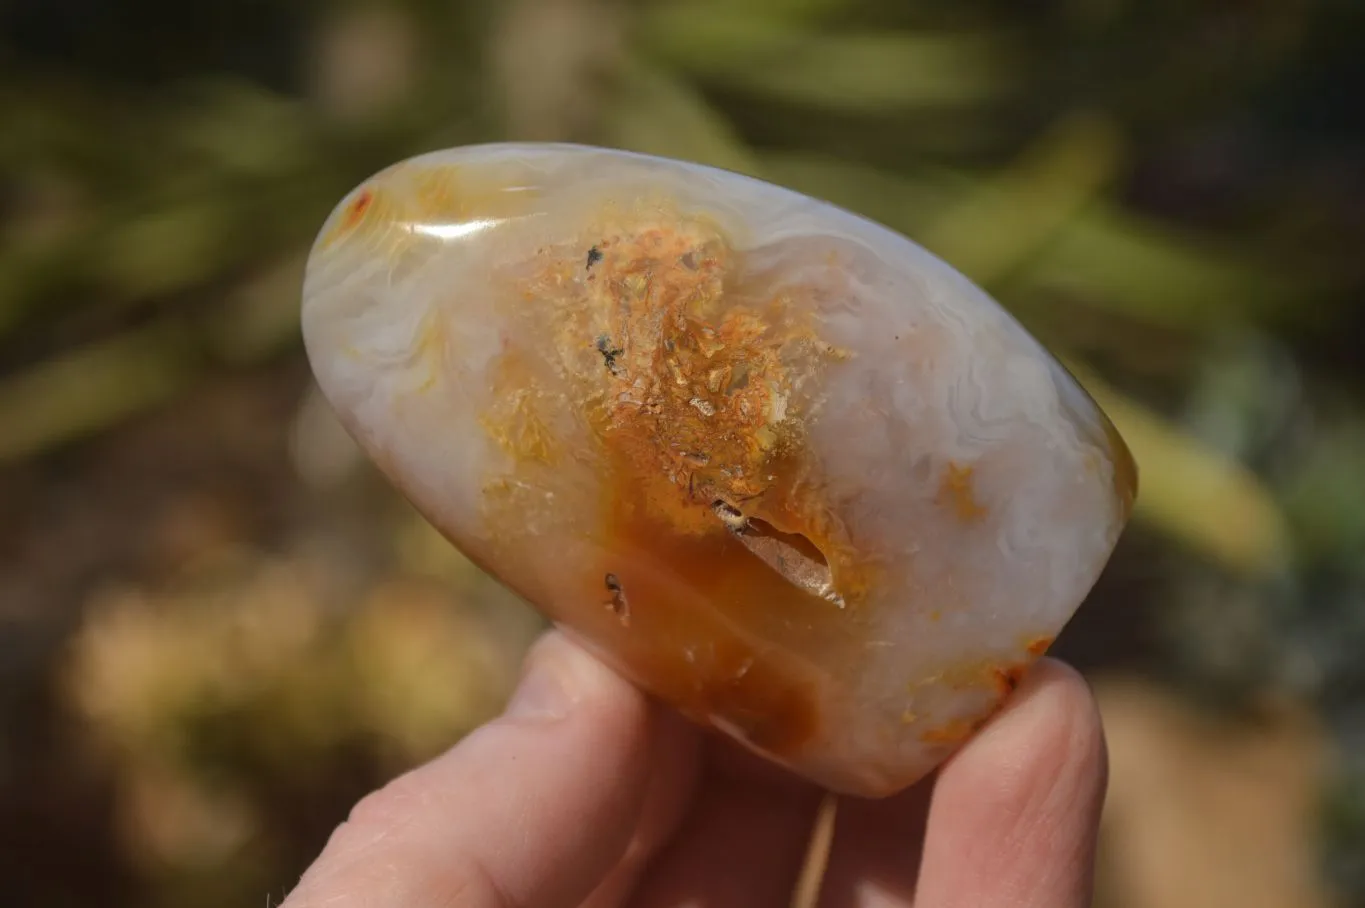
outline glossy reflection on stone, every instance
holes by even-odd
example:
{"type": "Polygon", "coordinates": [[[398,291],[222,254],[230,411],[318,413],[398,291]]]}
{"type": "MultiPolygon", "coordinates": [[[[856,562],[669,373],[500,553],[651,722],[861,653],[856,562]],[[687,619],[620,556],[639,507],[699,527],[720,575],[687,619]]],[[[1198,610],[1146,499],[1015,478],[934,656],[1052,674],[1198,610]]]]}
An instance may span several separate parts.
{"type": "Polygon", "coordinates": [[[979,727],[1056,635],[1097,579],[1131,510],[1136,470],[1117,433],[1076,383],[1012,318],[961,275],[900,235],[834,207],[766,183],[682,162],[576,146],[503,144],[456,149],[411,159],[377,174],[344,199],[322,229],[309,264],[302,311],[306,344],[319,383],[347,426],[386,474],[455,545],[651,693],[816,781],[844,793],[884,796],[920,779],[979,727]]]}

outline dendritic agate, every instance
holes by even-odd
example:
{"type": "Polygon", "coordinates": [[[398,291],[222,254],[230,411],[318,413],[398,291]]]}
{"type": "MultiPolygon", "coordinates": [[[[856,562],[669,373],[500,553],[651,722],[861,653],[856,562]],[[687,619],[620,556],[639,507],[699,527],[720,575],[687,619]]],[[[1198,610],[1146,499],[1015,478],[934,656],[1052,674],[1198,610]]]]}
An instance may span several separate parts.
{"type": "Polygon", "coordinates": [[[1137,474],[1122,441],[1096,405],[1028,333],[970,281],[902,236],[827,204],[763,182],[683,162],[579,146],[496,144],[432,153],[390,167],[354,190],[326,221],[309,261],[302,312],[307,349],[319,383],[345,424],[382,470],[455,545],[634,681],[689,716],[836,791],[881,797],[927,774],[986,719],[1058,633],[1097,579],[1131,510],[1137,474]]]}

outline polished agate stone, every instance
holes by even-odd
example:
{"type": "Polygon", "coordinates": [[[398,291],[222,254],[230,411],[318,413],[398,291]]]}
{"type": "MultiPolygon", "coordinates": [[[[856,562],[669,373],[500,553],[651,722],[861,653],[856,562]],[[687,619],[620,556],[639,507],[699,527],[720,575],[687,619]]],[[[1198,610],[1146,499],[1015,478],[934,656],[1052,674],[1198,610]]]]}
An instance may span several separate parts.
{"type": "Polygon", "coordinates": [[[828,204],[751,178],[672,160],[573,145],[495,144],[430,153],[389,167],[354,190],[325,222],[308,264],[302,314],[307,349],[320,386],[348,429],[385,474],[458,548],[633,681],[686,715],[837,792],[882,797],[921,779],[976,730],[1058,633],[1098,578],[1129,515],[1136,485],[1134,463],[1106,417],[1056,361],[996,303],[952,268],[900,235],[828,204]]]}

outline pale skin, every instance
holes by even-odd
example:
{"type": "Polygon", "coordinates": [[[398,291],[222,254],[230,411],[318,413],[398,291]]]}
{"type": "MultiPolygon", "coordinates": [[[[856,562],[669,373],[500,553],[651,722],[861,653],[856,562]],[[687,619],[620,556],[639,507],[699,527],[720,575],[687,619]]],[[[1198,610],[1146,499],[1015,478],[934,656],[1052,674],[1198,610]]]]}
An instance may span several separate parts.
{"type": "MultiPolygon", "coordinates": [[[[550,632],[531,651],[521,683],[506,712],[463,739],[455,747],[360,801],[281,908],[605,908],[613,907],[786,908],[802,863],[821,791],[693,727],[648,698],[557,632],[550,632]]],[[[1078,672],[1046,658],[1029,674],[1004,708],[933,777],[898,796],[876,802],[841,798],[819,905],[828,908],[1071,908],[1090,903],[1097,831],[1107,780],[1106,749],[1095,702],[1078,672]]]]}

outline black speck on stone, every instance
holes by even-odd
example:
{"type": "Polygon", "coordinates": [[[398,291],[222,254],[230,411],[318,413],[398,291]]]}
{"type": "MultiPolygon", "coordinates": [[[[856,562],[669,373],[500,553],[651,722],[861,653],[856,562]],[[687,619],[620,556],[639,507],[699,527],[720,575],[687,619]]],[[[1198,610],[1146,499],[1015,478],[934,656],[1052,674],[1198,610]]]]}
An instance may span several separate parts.
{"type": "Polygon", "coordinates": [[[591,269],[593,265],[601,261],[603,257],[602,253],[595,245],[588,250],[586,261],[586,268],[591,269]]]}

